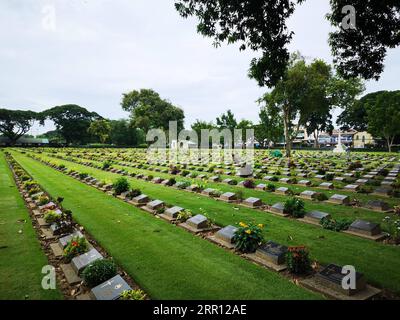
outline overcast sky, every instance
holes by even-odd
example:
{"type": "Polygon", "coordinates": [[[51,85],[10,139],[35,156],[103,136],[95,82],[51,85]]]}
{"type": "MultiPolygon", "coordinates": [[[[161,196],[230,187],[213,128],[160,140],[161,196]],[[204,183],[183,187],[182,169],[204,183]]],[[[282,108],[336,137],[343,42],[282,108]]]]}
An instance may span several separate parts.
{"type": "MultiPolygon", "coordinates": [[[[12,109],[28,109],[40,111],[53,106],[72,103],[80,105],[111,119],[125,118],[129,115],[120,108],[121,94],[139,88],[153,88],[164,98],[185,109],[187,128],[195,119],[212,120],[228,109],[232,109],[238,119],[244,118],[257,121],[259,108],[255,101],[266,91],[257,86],[256,82],[247,77],[249,62],[256,54],[252,52],[239,52],[237,46],[226,46],[216,49],[212,46],[212,40],[196,34],[196,19],[182,19],[174,9],[174,0],[1,0],[0,5],[0,107],[12,109]],[[54,10],[55,20],[51,18],[54,10]]],[[[327,41],[330,26],[324,16],[329,10],[329,0],[309,0],[299,8],[288,24],[295,34],[290,50],[298,50],[308,58],[322,58],[329,62],[333,61],[327,41]]],[[[389,52],[386,62],[386,69],[380,81],[367,83],[367,91],[399,89],[400,59],[400,48],[389,52]]],[[[33,129],[33,134],[51,129],[51,124],[45,128],[33,129]]]]}

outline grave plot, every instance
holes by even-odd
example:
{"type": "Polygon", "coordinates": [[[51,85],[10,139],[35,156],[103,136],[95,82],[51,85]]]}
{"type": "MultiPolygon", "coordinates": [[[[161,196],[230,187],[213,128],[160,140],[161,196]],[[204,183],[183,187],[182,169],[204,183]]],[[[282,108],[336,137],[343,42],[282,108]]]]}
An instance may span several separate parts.
{"type": "Polygon", "coordinates": [[[356,272],[355,288],[344,289],[342,282],[346,274],[342,274],[342,267],[334,264],[331,264],[326,267],[321,269],[314,277],[308,278],[300,281],[301,285],[312,290],[316,290],[333,299],[342,300],[369,300],[381,294],[381,290],[368,285],[364,274],[356,272]]]}
{"type": "Polygon", "coordinates": [[[379,224],[377,224],[362,220],[357,220],[352,223],[347,231],[343,231],[346,233],[372,240],[377,241],[381,240],[387,237],[387,234],[382,232],[379,224]]]}
{"type": "Polygon", "coordinates": [[[213,242],[229,249],[233,249],[235,247],[234,243],[234,239],[235,233],[238,230],[237,227],[231,225],[223,228],[217,232],[213,235],[208,236],[207,238],[213,242]]]}
{"type": "Polygon", "coordinates": [[[199,214],[192,217],[185,222],[177,225],[191,232],[196,234],[199,233],[212,231],[220,229],[219,228],[219,227],[215,225],[206,217],[203,215],[199,214]]]}
{"type": "Polygon", "coordinates": [[[249,259],[264,266],[279,272],[283,271],[287,269],[286,260],[286,254],[288,249],[286,246],[276,243],[272,241],[269,241],[264,244],[258,248],[255,254],[246,254],[245,256],[249,259]]]}

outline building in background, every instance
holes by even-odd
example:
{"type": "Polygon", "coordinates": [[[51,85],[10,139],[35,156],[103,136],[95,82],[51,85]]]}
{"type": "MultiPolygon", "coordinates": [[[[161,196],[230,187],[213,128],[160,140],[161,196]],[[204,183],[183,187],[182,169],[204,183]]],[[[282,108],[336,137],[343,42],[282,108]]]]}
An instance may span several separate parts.
{"type": "Polygon", "coordinates": [[[376,145],[376,141],[372,135],[367,132],[363,131],[364,132],[358,132],[354,135],[353,144],[354,148],[357,149],[363,149],[369,146],[374,146],[376,145]]]}

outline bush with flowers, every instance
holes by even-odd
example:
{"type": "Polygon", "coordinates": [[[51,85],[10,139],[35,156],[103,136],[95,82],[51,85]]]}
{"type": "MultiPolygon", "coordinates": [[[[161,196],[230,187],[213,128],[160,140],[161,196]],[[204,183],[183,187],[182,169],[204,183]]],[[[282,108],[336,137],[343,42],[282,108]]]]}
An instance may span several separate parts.
{"type": "Polygon", "coordinates": [[[395,244],[399,244],[400,242],[400,219],[398,216],[394,215],[395,216],[386,216],[383,220],[383,225],[385,229],[386,229],[390,236],[390,240],[395,244]]]}
{"type": "Polygon", "coordinates": [[[63,254],[65,259],[68,263],[75,257],[82,254],[86,253],[88,250],[88,243],[85,238],[81,237],[75,237],[70,240],[64,250],[63,254]]]}
{"type": "Polygon", "coordinates": [[[144,300],[146,299],[146,295],[143,290],[138,289],[136,290],[129,290],[123,291],[121,295],[120,300],[144,300]]]}
{"type": "Polygon", "coordinates": [[[233,240],[235,244],[237,250],[244,253],[254,253],[257,249],[260,244],[264,241],[264,238],[262,232],[264,225],[251,223],[247,224],[243,222],[239,223],[239,227],[235,233],[233,240]]]}
{"type": "Polygon", "coordinates": [[[286,261],[288,268],[289,272],[293,274],[300,275],[304,275],[309,273],[312,269],[311,261],[309,257],[309,253],[306,247],[300,246],[302,247],[289,247],[286,256],[286,261]]]}

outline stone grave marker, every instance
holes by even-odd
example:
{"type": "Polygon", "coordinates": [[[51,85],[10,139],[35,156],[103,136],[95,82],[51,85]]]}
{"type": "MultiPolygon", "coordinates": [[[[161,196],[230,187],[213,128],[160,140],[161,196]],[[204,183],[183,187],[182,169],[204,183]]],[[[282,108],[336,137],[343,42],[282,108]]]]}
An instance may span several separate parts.
{"type": "Polygon", "coordinates": [[[274,205],[270,207],[269,211],[273,213],[281,215],[285,215],[284,208],[284,204],[282,203],[278,203],[274,204],[274,205]]]}
{"type": "Polygon", "coordinates": [[[99,285],[91,290],[92,297],[96,300],[108,300],[106,301],[114,300],[118,300],[123,292],[126,291],[133,290],[119,274],[111,279],[99,285]]]}
{"type": "Polygon", "coordinates": [[[86,253],[76,257],[72,259],[71,263],[72,267],[76,273],[77,274],[79,274],[86,267],[95,261],[101,259],[103,259],[103,256],[95,249],[91,249],[90,251],[86,253]]]}
{"type": "Polygon", "coordinates": [[[147,203],[146,206],[148,209],[152,210],[156,210],[160,209],[164,207],[164,202],[160,200],[154,200],[152,201],[147,203]]]}
{"type": "Polygon", "coordinates": [[[381,234],[381,229],[379,224],[374,223],[363,220],[355,220],[351,225],[348,230],[348,231],[356,233],[363,234],[369,236],[376,236],[380,234],[381,234]]]}
{"type": "Polygon", "coordinates": [[[197,215],[191,218],[186,221],[186,224],[191,227],[198,230],[205,229],[209,227],[209,223],[208,218],[200,214],[197,215]]]}
{"type": "Polygon", "coordinates": [[[132,199],[133,202],[137,204],[143,204],[143,205],[149,202],[150,200],[148,196],[143,194],[140,195],[132,199]]]}
{"type": "Polygon", "coordinates": [[[330,190],[332,190],[334,187],[333,183],[325,182],[323,184],[322,182],[319,186],[319,188],[330,190]]]}
{"type": "Polygon", "coordinates": [[[255,208],[262,206],[262,202],[261,199],[253,197],[251,197],[244,200],[243,204],[250,207],[255,208]]]}
{"type": "Polygon", "coordinates": [[[255,188],[256,190],[265,191],[267,187],[265,184],[258,184],[255,188]]]}
{"type": "Polygon", "coordinates": [[[225,227],[217,232],[215,235],[216,238],[221,240],[229,244],[231,244],[233,243],[233,239],[235,235],[235,232],[239,229],[235,227],[230,225],[226,227],[225,227]]]}
{"type": "Polygon", "coordinates": [[[171,208],[169,208],[163,213],[172,219],[176,219],[181,212],[185,210],[181,207],[175,206],[171,208]]]}
{"type": "Polygon", "coordinates": [[[285,263],[286,261],[286,254],[288,250],[287,246],[281,245],[272,241],[269,241],[263,245],[259,248],[257,249],[256,254],[257,256],[273,263],[277,265],[281,265],[285,263]]]}
{"type": "Polygon", "coordinates": [[[383,212],[391,211],[389,210],[391,209],[389,204],[383,201],[377,200],[371,200],[367,202],[366,207],[372,210],[383,212]]]}
{"type": "Polygon", "coordinates": [[[360,189],[360,185],[354,184],[348,184],[350,185],[346,185],[344,188],[344,190],[349,191],[358,192],[360,189]]]}
{"type": "Polygon", "coordinates": [[[281,187],[275,190],[277,191],[274,191],[278,194],[284,195],[288,195],[290,193],[288,188],[284,187],[281,187]]]}
{"type": "Polygon", "coordinates": [[[204,190],[203,189],[202,194],[209,196],[213,194],[216,190],[211,188],[208,188],[204,190]]]}
{"type": "Polygon", "coordinates": [[[348,196],[336,194],[329,198],[328,202],[335,204],[346,205],[350,204],[350,198],[348,196]]]}
{"type": "Polygon", "coordinates": [[[236,194],[231,192],[227,192],[223,194],[222,194],[220,198],[221,200],[230,202],[231,201],[236,201],[237,199],[236,194]]]}
{"type": "Polygon", "coordinates": [[[59,239],[58,242],[61,248],[65,248],[70,241],[74,238],[78,237],[80,238],[84,238],[83,234],[79,231],[75,231],[74,233],[66,236],[59,239]]]}
{"type": "Polygon", "coordinates": [[[304,219],[309,221],[312,222],[320,224],[320,221],[325,218],[330,219],[331,217],[331,215],[327,213],[319,211],[314,211],[307,213],[304,218],[304,219]]]}
{"type": "Polygon", "coordinates": [[[307,180],[301,180],[297,183],[300,185],[305,186],[309,186],[311,185],[311,181],[307,180]]]}
{"type": "Polygon", "coordinates": [[[317,194],[318,193],[313,191],[307,190],[300,193],[300,197],[307,200],[314,200],[316,198],[317,194]]]}

